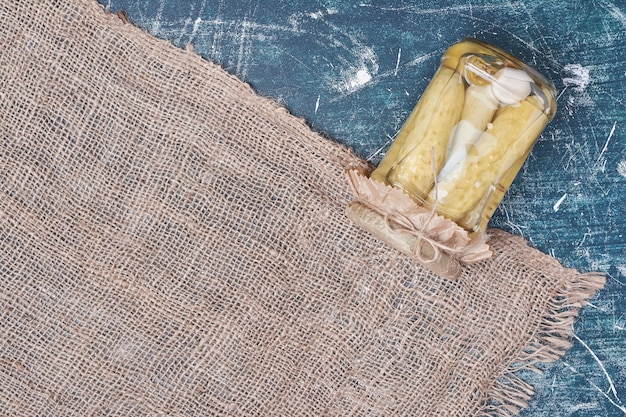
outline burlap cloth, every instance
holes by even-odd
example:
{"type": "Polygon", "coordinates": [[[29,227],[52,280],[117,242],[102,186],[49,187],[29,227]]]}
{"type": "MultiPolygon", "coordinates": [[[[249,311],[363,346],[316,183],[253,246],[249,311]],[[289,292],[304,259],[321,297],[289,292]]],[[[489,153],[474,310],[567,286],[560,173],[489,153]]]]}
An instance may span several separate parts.
{"type": "Polygon", "coordinates": [[[345,166],[360,160],[348,150],[320,136],[272,101],[255,95],[247,85],[193,53],[154,38],[106,11],[94,1],[35,1],[1,2],[0,16],[0,416],[187,415],[373,416],[377,415],[456,416],[504,415],[518,412],[533,390],[514,374],[517,370],[560,357],[569,346],[570,330],[581,306],[605,283],[603,278],[562,268],[555,260],[527,246],[522,239],[498,230],[490,231],[497,258],[465,269],[459,282],[443,280],[351,224],[344,212],[351,195],[344,177],[345,166]]]}

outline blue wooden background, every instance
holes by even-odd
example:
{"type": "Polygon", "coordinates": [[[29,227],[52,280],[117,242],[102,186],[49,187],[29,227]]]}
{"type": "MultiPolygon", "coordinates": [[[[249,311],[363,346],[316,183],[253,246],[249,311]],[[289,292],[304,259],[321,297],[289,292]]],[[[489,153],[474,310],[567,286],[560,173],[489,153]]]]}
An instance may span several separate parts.
{"type": "Polygon", "coordinates": [[[418,99],[438,65],[441,54],[450,45],[467,36],[484,39],[516,54],[552,80],[559,92],[557,117],[547,128],[492,221],[492,225],[526,237],[537,248],[556,257],[565,265],[584,271],[603,271],[607,277],[607,287],[585,308],[575,328],[574,346],[562,360],[544,367],[544,375],[524,375],[539,391],[522,416],[626,416],[626,86],[626,1],[576,0],[565,1],[427,0],[382,1],[296,0],[292,1],[260,0],[99,0],[114,12],[123,9],[132,21],[149,32],[184,48],[190,42],[201,55],[219,64],[253,86],[255,90],[284,104],[291,112],[306,119],[314,129],[353,148],[366,159],[378,161],[418,99]]]}

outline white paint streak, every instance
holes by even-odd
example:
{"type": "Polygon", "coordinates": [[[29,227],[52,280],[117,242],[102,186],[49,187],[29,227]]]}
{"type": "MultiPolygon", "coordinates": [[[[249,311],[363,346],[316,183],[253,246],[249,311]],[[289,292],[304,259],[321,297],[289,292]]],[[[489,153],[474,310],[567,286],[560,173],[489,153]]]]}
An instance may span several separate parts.
{"type": "MultiPolygon", "coordinates": [[[[597,160],[596,159],[596,164],[599,164],[601,160],[606,152],[608,148],[609,143],[616,129],[616,124],[617,122],[615,121],[610,132],[603,148],[597,160]]],[[[604,166],[602,170],[600,171],[604,172],[604,166]]],[[[606,163],[607,162],[603,163],[606,164],[606,163]]]]}
{"type": "MultiPolygon", "coordinates": [[[[223,1],[220,0],[217,6],[217,12],[216,19],[208,24],[215,25],[215,29],[211,32],[213,32],[213,41],[211,47],[212,58],[219,61],[221,56],[220,43],[224,32],[222,20],[223,1]]],[[[199,13],[198,17],[201,15],[199,13]]]]}
{"type": "Polygon", "coordinates": [[[563,69],[572,75],[569,77],[563,78],[563,82],[566,88],[572,86],[575,91],[580,92],[584,91],[591,82],[590,72],[589,67],[585,67],[579,64],[567,64],[563,69]]]}
{"type": "Polygon", "coordinates": [[[314,113],[317,114],[319,108],[321,96],[321,95],[322,94],[318,95],[318,97],[316,101],[314,113]]]}
{"type": "Polygon", "coordinates": [[[195,20],[193,26],[192,31],[190,35],[189,42],[192,43],[197,33],[202,20],[200,16],[198,16],[195,20]]]}
{"type": "Polygon", "coordinates": [[[424,14],[443,14],[456,13],[464,11],[468,11],[472,13],[479,10],[489,11],[493,11],[505,8],[511,8],[514,10],[518,9],[524,2],[507,2],[507,4],[474,5],[470,4],[466,5],[451,6],[440,8],[433,8],[427,9],[423,7],[419,6],[383,7],[366,3],[359,3],[359,7],[369,7],[384,11],[405,12],[419,15],[424,14]]]}
{"type": "Polygon", "coordinates": [[[159,31],[163,12],[165,4],[165,0],[161,0],[157,9],[156,15],[152,26],[152,30],[151,32],[156,35],[159,31]]]}
{"type": "Polygon", "coordinates": [[[242,25],[241,34],[239,40],[239,47],[237,63],[236,70],[237,73],[241,74],[245,59],[244,54],[247,36],[248,22],[244,19],[242,25]]]}
{"type": "MultiPolygon", "coordinates": [[[[262,24],[251,21],[245,21],[247,28],[255,30],[266,31],[287,32],[301,34],[309,34],[311,33],[293,26],[284,26],[272,24],[262,24]]],[[[224,26],[234,26],[242,22],[235,20],[223,20],[218,18],[213,20],[207,21],[202,21],[209,25],[221,27],[224,26]]]]}
{"type": "Polygon", "coordinates": [[[617,266],[618,271],[625,277],[626,277],[626,265],[622,266],[617,266]]]}
{"type": "MultiPolygon", "coordinates": [[[[617,164],[617,168],[616,169],[619,175],[620,175],[625,178],[626,178],[626,160],[622,160],[617,164]]],[[[626,274],[624,274],[625,275],[626,277],[626,274]]]]}
{"type": "Polygon", "coordinates": [[[386,135],[388,139],[384,144],[366,158],[366,161],[370,162],[379,154],[391,143],[392,143],[396,136],[397,136],[398,132],[396,132],[392,137],[388,134],[386,135]]]}
{"type": "Polygon", "coordinates": [[[442,49],[438,49],[429,53],[419,56],[414,59],[406,64],[407,67],[411,67],[413,66],[420,65],[425,62],[433,58],[440,56],[443,50],[442,49]]]}
{"type": "Polygon", "coordinates": [[[198,32],[200,25],[202,22],[201,15],[206,5],[206,0],[204,0],[200,6],[198,12],[198,14],[194,22],[192,29],[192,31],[189,38],[189,43],[192,44],[195,39],[196,35],[198,32]]]}
{"type": "Polygon", "coordinates": [[[401,53],[402,51],[400,47],[398,50],[398,52],[397,59],[395,68],[394,72],[394,76],[397,76],[400,62],[401,57],[401,53]]]}
{"type": "Polygon", "coordinates": [[[562,204],[567,197],[568,195],[566,192],[553,206],[553,208],[554,212],[558,212],[559,209],[561,204],[562,204]]]}
{"type": "Polygon", "coordinates": [[[581,339],[574,333],[572,333],[573,337],[584,346],[586,350],[591,354],[594,359],[598,364],[606,377],[609,383],[610,390],[613,394],[616,400],[621,403],[621,401],[618,396],[617,392],[612,379],[606,370],[603,364],[593,350],[581,339]]]}
{"type": "MultiPolygon", "coordinates": [[[[626,415],[626,407],[623,406],[617,403],[603,391],[596,385],[592,382],[583,376],[583,377],[587,382],[589,384],[595,389],[599,392],[613,405],[620,410],[626,415]]],[[[582,376],[582,374],[575,368],[568,363],[567,362],[563,362],[564,366],[565,366],[573,372],[577,374],[582,376]]]]}
{"type": "Polygon", "coordinates": [[[626,330],[624,326],[624,321],[623,319],[626,315],[626,313],[624,313],[620,316],[616,318],[615,310],[613,310],[613,330],[622,331],[626,330]]]}

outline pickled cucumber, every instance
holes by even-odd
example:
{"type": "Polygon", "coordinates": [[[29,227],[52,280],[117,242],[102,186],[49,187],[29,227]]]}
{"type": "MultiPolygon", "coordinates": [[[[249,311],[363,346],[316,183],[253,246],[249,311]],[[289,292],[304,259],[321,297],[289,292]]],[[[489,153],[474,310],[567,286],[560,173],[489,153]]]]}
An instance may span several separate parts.
{"type": "Polygon", "coordinates": [[[422,200],[433,186],[437,174],[441,169],[445,160],[449,142],[455,126],[459,121],[463,108],[465,89],[464,81],[459,74],[453,74],[441,93],[440,98],[434,106],[424,108],[425,112],[432,113],[430,120],[425,126],[424,134],[420,137],[415,134],[423,129],[417,126],[411,134],[411,141],[406,142],[400,153],[406,155],[390,169],[386,179],[388,184],[404,191],[417,201],[422,200]]]}
{"type": "Polygon", "coordinates": [[[465,227],[474,228],[467,223],[476,223],[475,218],[466,218],[486,196],[493,192],[494,178],[502,177],[518,160],[526,154],[549,120],[544,111],[542,101],[536,96],[530,96],[519,104],[506,106],[498,113],[493,122],[491,128],[482,134],[475,144],[470,145],[467,157],[457,175],[449,176],[438,183],[437,190],[431,190],[428,197],[428,204],[436,204],[437,209],[447,217],[465,227]]]}

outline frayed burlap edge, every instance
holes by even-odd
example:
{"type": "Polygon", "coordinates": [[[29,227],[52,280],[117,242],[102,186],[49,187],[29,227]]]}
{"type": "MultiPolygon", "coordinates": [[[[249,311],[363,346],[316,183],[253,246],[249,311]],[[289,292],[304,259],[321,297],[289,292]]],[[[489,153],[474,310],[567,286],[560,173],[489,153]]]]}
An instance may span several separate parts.
{"type": "MultiPolygon", "coordinates": [[[[501,374],[497,376],[494,383],[488,390],[488,400],[479,416],[488,417],[503,417],[519,414],[535,393],[535,388],[518,375],[519,371],[528,370],[539,374],[543,372],[537,365],[554,362],[562,358],[572,346],[573,327],[580,314],[581,310],[594,295],[606,285],[606,277],[600,272],[581,273],[571,268],[565,269],[556,259],[542,253],[542,258],[530,264],[541,263],[544,269],[554,270],[556,275],[561,277],[562,285],[548,302],[547,309],[540,326],[529,338],[525,347],[520,350],[515,361],[511,361],[501,374]]],[[[508,240],[523,244],[526,251],[538,251],[529,246],[527,241],[520,236],[509,235],[508,240]]],[[[489,234],[503,236],[506,232],[495,229],[489,229],[489,234]]]]}

